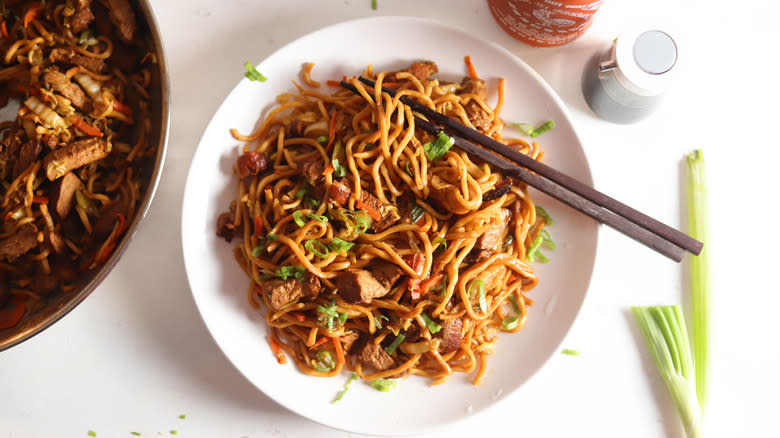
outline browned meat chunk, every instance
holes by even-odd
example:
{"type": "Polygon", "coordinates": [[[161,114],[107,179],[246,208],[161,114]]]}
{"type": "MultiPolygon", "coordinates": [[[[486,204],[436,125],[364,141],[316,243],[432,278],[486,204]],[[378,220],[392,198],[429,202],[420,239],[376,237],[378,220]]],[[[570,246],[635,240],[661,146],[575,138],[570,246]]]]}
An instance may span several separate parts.
{"type": "Polygon", "coordinates": [[[22,144],[22,139],[18,133],[14,133],[5,137],[0,143],[0,161],[8,161],[17,155],[20,148],[22,144]]]}
{"type": "Polygon", "coordinates": [[[395,363],[392,357],[379,345],[369,342],[362,349],[358,357],[361,363],[368,365],[379,371],[382,371],[393,367],[395,363]]]}
{"type": "Polygon", "coordinates": [[[318,156],[308,160],[299,162],[298,164],[302,172],[310,184],[315,187],[323,183],[325,179],[324,170],[325,166],[323,160],[320,156],[318,156]]]}
{"type": "Polygon", "coordinates": [[[40,268],[34,276],[32,282],[31,287],[33,291],[39,294],[45,295],[51,292],[59,286],[59,279],[53,273],[45,274],[40,268]]]}
{"type": "Polygon", "coordinates": [[[52,181],[63,176],[69,172],[80,167],[106,157],[108,154],[108,146],[105,141],[95,138],[89,138],[72,142],[66,146],[49,152],[44,159],[44,168],[48,179],[52,181]]]}
{"type": "Polygon", "coordinates": [[[463,261],[468,264],[472,264],[479,263],[487,259],[494,254],[494,251],[490,250],[473,249],[466,257],[463,261]]]}
{"type": "Polygon", "coordinates": [[[435,62],[429,61],[422,62],[415,62],[411,64],[411,66],[405,69],[401,71],[410,73],[418,79],[421,80],[426,79],[438,72],[438,68],[435,62]]]}
{"type": "Polygon", "coordinates": [[[491,190],[483,194],[482,199],[483,202],[491,201],[499,198],[505,195],[512,189],[513,183],[511,179],[506,179],[499,183],[491,190]]]}
{"type": "Polygon", "coordinates": [[[462,335],[463,321],[459,318],[454,318],[444,322],[442,326],[442,341],[440,345],[440,349],[441,353],[447,353],[455,351],[460,348],[462,341],[462,335]]]}
{"type": "Polygon", "coordinates": [[[236,232],[234,224],[234,217],[232,213],[228,212],[223,212],[218,216],[216,226],[217,230],[216,231],[217,236],[224,238],[228,243],[232,240],[236,232]]]}
{"type": "Polygon", "coordinates": [[[389,293],[389,289],[381,284],[369,271],[358,269],[349,269],[339,273],[335,280],[339,295],[346,301],[350,303],[360,302],[365,304],[370,303],[373,298],[381,297],[389,293]]]}
{"type": "Polygon", "coordinates": [[[18,157],[13,170],[14,177],[18,176],[37,160],[42,150],[41,142],[33,139],[26,142],[20,148],[18,157]]]}
{"type": "Polygon", "coordinates": [[[401,219],[396,207],[390,206],[386,206],[376,197],[372,194],[364,190],[361,192],[360,201],[381,215],[381,220],[375,220],[370,229],[375,232],[381,232],[393,225],[401,219]]]}
{"type": "Polygon", "coordinates": [[[74,34],[78,34],[87,29],[90,23],[94,21],[95,17],[90,8],[91,0],[78,0],[76,6],[76,11],[71,17],[71,32],[74,34]]]}
{"type": "Polygon", "coordinates": [[[129,43],[133,38],[136,29],[135,14],[128,0],[108,0],[108,7],[110,11],[110,18],[116,27],[117,33],[122,40],[129,43]]]}
{"type": "Polygon", "coordinates": [[[278,310],[284,306],[302,297],[303,293],[302,283],[294,279],[283,280],[279,278],[273,278],[259,282],[260,286],[264,294],[268,297],[268,301],[270,305],[274,310],[278,310]]]}
{"type": "Polygon", "coordinates": [[[500,211],[500,215],[499,219],[488,224],[485,228],[485,230],[478,240],[474,248],[477,250],[497,250],[503,246],[506,237],[509,230],[509,225],[511,214],[509,210],[503,207],[500,211]]]}
{"type": "Polygon", "coordinates": [[[309,296],[316,297],[319,293],[321,291],[322,287],[320,280],[318,277],[308,272],[304,281],[302,285],[302,291],[304,296],[309,296]]]}
{"type": "Polygon", "coordinates": [[[95,73],[102,73],[105,69],[105,62],[101,59],[86,56],[78,54],[73,48],[57,48],[52,50],[49,56],[50,61],[54,63],[61,63],[71,65],[80,66],[95,73]]]}
{"type": "Polygon", "coordinates": [[[268,166],[268,161],[264,154],[252,151],[247,151],[238,158],[236,162],[235,170],[238,177],[242,179],[252,175],[256,175],[265,170],[268,166]]]}
{"type": "Polygon", "coordinates": [[[484,133],[488,132],[492,124],[492,120],[489,114],[474,100],[471,100],[463,106],[469,120],[476,129],[484,133]]]}
{"type": "Polygon", "coordinates": [[[60,218],[65,218],[69,213],[73,204],[76,191],[82,187],[82,181],[73,172],[69,172],[62,178],[55,183],[51,191],[51,197],[50,201],[53,203],[54,209],[60,218]]]}
{"type": "Polygon", "coordinates": [[[345,334],[340,337],[340,342],[341,340],[344,352],[349,352],[352,347],[359,338],[360,336],[358,332],[349,332],[345,334]]]}
{"type": "Polygon", "coordinates": [[[403,276],[403,270],[393,263],[383,261],[373,264],[369,269],[372,274],[385,288],[389,289],[403,276]]]}
{"type": "Polygon", "coordinates": [[[332,200],[338,204],[345,205],[351,195],[351,189],[344,184],[340,182],[333,182],[329,188],[329,193],[332,200]]]}
{"type": "Polygon", "coordinates": [[[88,113],[92,112],[92,104],[90,99],[85,94],[79,86],[73,83],[62,73],[55,71],[48,71],[43,75],[42,79],[45,84],[54,91],[58,92],[71,101],[74,106],[83,112],[88,113]]]}
{"type": "Polygon", "coordinates": [[[13,234],[0,242],[0,260],[12,261],[38,245],[37,235],[38,231],[35,225],[29,223],[24,225],[13,234]]]}
{"type": "Polygon", "coordinates": [[[93,226],[93,234],[101,239],[107,237],[113,230],[118,219],[118,214],[126,214],[129,207],[129,200],[125,197],[120,195],[109,205],[102,210],[101,215],[97,222],[93,226]]]}
{"type": "Polygon", "coordinates": [[[484,80],[477,78],[465,77],[461,84],[461,88],[458,92],[458,94],[473,94],[479,97],[480,99],[485,100],[487,97],[486,85],[484,80]]]}

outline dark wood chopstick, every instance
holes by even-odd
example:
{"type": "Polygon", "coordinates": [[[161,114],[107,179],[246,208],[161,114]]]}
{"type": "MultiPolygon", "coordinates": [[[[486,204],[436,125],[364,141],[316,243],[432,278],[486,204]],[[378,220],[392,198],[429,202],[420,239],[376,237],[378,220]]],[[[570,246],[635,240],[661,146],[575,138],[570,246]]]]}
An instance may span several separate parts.
{"type": "MultiPolygon", "coordinates": [[[[487,136],[425,106],[406,96],[402,96],[401,101],[417,112],[442,125],[451,137],[453,130],[462,141],[467,139],[471,145],[484,151],[478,144],[534,172],[544,178],[532,178],[533,182],[520,179],[542,191],[585,213],[599,221],[614,228],[673,259],[679,262],[685,250],[697,255],[701,251],[702,243],[681,232],[662,223],[594,189],[559,171],[529,157],[487,136]],[[548,187],[544,189],[538,186],[547,180],[557,183],[559,190],[548,187]],[[640,232],[640,228],[661,238],[649,239],[645,232],[640,232]],[[562,198],[567,191],[579,196],[562,198]],[[603,214],[598,210],[604,210],[612,214],[603,214]],[[590,202],[582,203],[580,198],[590,202]],[[625,221],[637,226],[624,224],[625,221]]],[[[374,88],[376,82],[361,76],[360,81],[374,88]]],[[[383,91],[395,97],[395,90],[383,87],[383,91]]],[[[352,85],[342,81],[342,86],[352,85]]],[[[476,151],[467,150],[467,152],[476,154],[476,151]]]]}

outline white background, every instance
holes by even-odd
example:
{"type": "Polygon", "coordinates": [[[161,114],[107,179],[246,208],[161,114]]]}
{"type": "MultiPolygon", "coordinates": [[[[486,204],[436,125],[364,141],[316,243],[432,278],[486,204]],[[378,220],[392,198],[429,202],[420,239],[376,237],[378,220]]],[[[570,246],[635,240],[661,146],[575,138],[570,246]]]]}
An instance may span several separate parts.
{"type": "MultiPolygon", "coordinates": [[[[319,426],[280,407],[248,383],[221,354],[200,319],[187,286],[181,254],[180,212],[185,176],[200,135],[221,101],[242,76],[244,60],[257,63],[290,41],[327,25],[354,18],[379,15],[410,15],[431,18],[462,27],[505,46],[539,72],[564,99],[585,147],[597,188],[673,226],[684,228],[681,210],[683,156],[695,147],[705,150],[710,189],[713,277],[713,371],[707,420],[710,436],[780,436],[777,420],[780,352],[777,343],[780,290],[777,280],[778,157],[778,66],[780,6],[769,0],[752,2],[647,0],[606,0],[591,29],[573,44],[551,49],[532,48],[512,39],[497,26],[482,0],[379,0],[378,11],[371,11],[370,0],[328,1],[157,1],[153,2],[166,47],[171,76],[172,128],[165,174],[152,208],[118,267],[82,305],[44,333],[0,355],[0,437],[84,437],[92,429],[101,437],[127,437],[134,430],[153,437],[175,430],[183,437],[344,437],[353,435],[319,426]],[[586,106],[580,91],[579,78],[587,58],[607,45],[626,24],[662,23],[681,32],[681,73],[661,108],[650,118],[632,125],[615,125],[597,119],[586,106]]],[[[563,346],[581,351],[581,357],[557,355],[525,387],[484,413],[425,436],[435,437],[476,436],[487,432],[500,435],[634,437],[681,437],[675,410],[627,312],[630,305],[685,303],[686,284],[683,268],[609,229],[602,228],[594,276],[583,310],[563,346]],[[512,401],[534,399],[533,409],[515,410],[512,401]]]]}

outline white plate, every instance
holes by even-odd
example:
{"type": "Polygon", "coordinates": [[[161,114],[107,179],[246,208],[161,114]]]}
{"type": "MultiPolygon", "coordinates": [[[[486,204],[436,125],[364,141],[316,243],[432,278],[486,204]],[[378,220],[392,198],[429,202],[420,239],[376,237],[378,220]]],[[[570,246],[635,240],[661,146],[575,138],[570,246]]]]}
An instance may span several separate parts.
{"type": "Polygon", "coordinates": [[[188,280],[200,313],[214,339],[235,367],[264,393],[292,411],[326,425],[353,432],[384,435],[414,433],[468,416],[496,403],[526,382],[557,349],[574,321],[584,299],[594,263],[598,228],[593,220],[535,192],[535,200],[550,212],[556,223],[549,229],[558,246],[549,264],[537,266],[541,283],[530,295],[535,301],[527,326],[518,334],[500,336],[497,348],[489,360],[487,373],[481,386],[471,385],[472,375],[455,374],[445,384],[433,387],[426,378],[411,376],[390,393],[381,393],[357,381],[339,404],[330,402],[348,378],[316,378],[300,373],[293,364],[278,365],[267,344],[264,313],[251,309],[246,298],[248,279],[232,258],[232,245],[215,236],[215,221],[220,212],[226,210],[236,188],[231,171],[240,144],[228,133],[232,127],[243,133],[250,133],[281,92],[292,90],[291,79],[298,79],[303,62],[316,62],[312,76],[321,81],[359,74],[370,63],[376,71],[403,68],[416,59],[436,60],[440,78],[459,81],[466,73],[463,57],[470,54],[480,76],[486,79],[494,104],[498,77],[506,77],[506,98],[502,116],[504,120],[540,123],[552,118],[558,127],[538,138],[545,151],[545,162],[591,185],[592,181],[586,158],[561,100],[533,69],[504,49],[459,30],[432,21],[405,17],[385,17],[352,21],[331,26],[298,39],[267,58],[257,68],[269,78],[264,84],[243,79],[224,101],[205,130],[190,169],[184,196],[182,226],[183,250],[188,280]]]}

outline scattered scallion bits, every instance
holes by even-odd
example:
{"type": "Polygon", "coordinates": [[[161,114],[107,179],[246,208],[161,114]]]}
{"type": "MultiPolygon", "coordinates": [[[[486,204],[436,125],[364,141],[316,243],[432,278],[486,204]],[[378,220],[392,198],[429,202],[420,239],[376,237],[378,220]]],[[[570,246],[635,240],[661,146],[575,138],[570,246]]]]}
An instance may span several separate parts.
{"type": "Polygon", "coordinates": [[[405,335],[401,333],[400,332],[389,346],[385,348],[386,353],[390,355],[392,355],[398,347],[405,339],[405,335]]]}
{"type": "Polygon", "coordinates": [[[134,432],[130,432],[132,435],[137,436],[141,436],[142,434],[138,432],[132,431],[134,432]]]}
{"type": "Polygon", "coordinates": [[[574,356],[579,356],[580,354],[581,353],[577,350],[565,348],[560,352],[563,354],[574,356]]]}
{"type": "Polygon", "coordinates": [[[371,0],[371,6],[372,10],[377,10],[378,6],[377,4],[377,0],[371,0]]]}
{"type": "Polygon", "coordinates": [[[502,321],[501,327],[503,331],[510,331],[516,328],[519,324],[520,320],[518,317],[514,316],[511,316],[506,318],[502,321]]]}
{"type": "Polygon", "coordinates": [[[305,227],[306,222],[303,217],[304,216],[302,212],[298,210],[297,210],[292,213],[293,220],[301,229],[304,225],[305,227]]]}
{"type": "Polygon", "coordinates": [[[328,137],[323,135],[322,136],[318,136],[315,140],[321,144],[326,144],[328,141],[328,137]]]}
{"type": "Polygon", "coordinates": [[[249,61],[243,63],[246,70],[245,75],[249,80],[254,81],[264,82],[268,79],[260,73],[249,61]]]}
{"type": "Polygon", "coordinates": [[[168,432],[172,435],[178,435],[178,431],[176,430],[170,430],[170,432],[168,432]]]}
{"type": "Polygon", "coordinates": [[[329,372],[335,369],[336,365],[335,361],[334,361],[330,352],[326,350],[320,350],[317,354],[317,362],[313,365],[316,370],[320,372],[329,372]]]}
{"type": "Polygon", "coordinates": [[[340,164],[338,159],[333,159],[332,161],[332,165],[334,169],[333,175],[337,177],[342,177],[346,176],[347,169],[342,165],[340,164]]]}
{"type": "Polygon", "coordinates": [[[546,221],[546,225],[551,226],[555,223],[554,222],[552,218],[548,213],[543,207],[537,205],[535,208],[536,216],[541,217],[546,221]]]}
{"type": "Polygon", "coordinates": [[[330,253],[329,249],[326,245],[321,242],[317,240],[307,240],[304,245],[305,249],[323,259],[328,257],[330,253]]]}
{"type": "Polygon", "coordinates": [[[425,213],[425,209],[417,204],[413,201],[412,200],[410,211],[410,217],[411,221],[413,224],[417,222],[425,213]]]}
{"type": "Polygon", "coordinates": [[[355,245],[353,242],[349,242],[344,240],[337,237],[334,237],[332,241],[328,243],[328,247],[329,247],[331,251],[337,252],[348,251],[355,245]]]}
{"type": "Polygon", "coordinates": [[[184,420],[182,419],[186,419],[186,415],[184,414],[180,414],[178,418],[184,420]]]}
{"type": "Polygon", "coordinates": [[[509,298],[511,304],[513,309],[516,314],[521,314],[521,309],[518,302],[516,295],[512,294],[509,298]]]}
{"type": "Polygon", "coordinates": [[[425,154],[429,161],[438,161],[445,155],[454,144],[455,140],[442,131],[437,134],[437,138],[432,142],[426,143],[424,147],[425,154]]]}
{"type": "Polygon", "coordinates": [[[335,403],[341,400],[346,392],[348,391],[352,382],[358,378],[357,374],[353,372],[345,384],[343,390],[339,392],[335,399],[331,403],[335,403]]]}
{"type": "Polygon", "coordinates": [[[97,435],[95,431],[91,430],[88,431],[88,436],[92,437],[96,437],[97,435]]]}
{"type": "Polygon", "coordinates": [[[304,280],[304,274],[306,270],[303,266],[292,265],[294,266],[284,266],[274,272],[275,276],[280,278],[285,281],[291,277],[297,280],[302,281],[304,280]]]}
{"type": "Polygon", "coordinates": [[[440,331],[442,327],[437,323],[430,318],[427,314],[423,312],[423,313],[419,314],[424,321],[427,327],[431,334],[435,334],[439,332],[440,331]]]}
{"type": "Polygon", "coordinates": [[[388,392],[392,389],[396,387],[398,383],[398,379],[389,379],[379,378],[371,381],[370,385],[375,389],[382,392],[388,392]]]}
{"type": "Polygon", "coordinates": [[[555,126],[554,121],[550,120],[535,128],[529,123],[511,123],[511,125],[530,137],[534,138],[540,135],[545,132],[552,130],[555,126]]]}
{"type": "Polygon", "coordinates": [[[328,222],[328,218],[326,216],[322,215],[318,215],[314,213],[310,212],[306,214],[306,217],[323,223],[328,222]]]}

